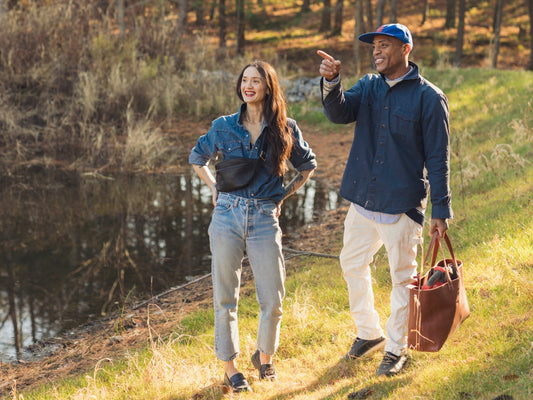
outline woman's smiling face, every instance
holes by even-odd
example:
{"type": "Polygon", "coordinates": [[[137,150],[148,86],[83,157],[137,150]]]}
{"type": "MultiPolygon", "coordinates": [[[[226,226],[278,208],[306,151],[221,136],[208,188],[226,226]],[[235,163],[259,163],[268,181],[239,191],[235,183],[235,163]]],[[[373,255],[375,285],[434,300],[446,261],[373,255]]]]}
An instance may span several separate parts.
{"type": "Polygon", "coordinates": [[[266,83],[264,79],[256,68],[251,66],[244,71],[241,82],[241,92],[243,99],[246,103],[260,103],[262,104],[267,93],[267,87],[266,83]]]}

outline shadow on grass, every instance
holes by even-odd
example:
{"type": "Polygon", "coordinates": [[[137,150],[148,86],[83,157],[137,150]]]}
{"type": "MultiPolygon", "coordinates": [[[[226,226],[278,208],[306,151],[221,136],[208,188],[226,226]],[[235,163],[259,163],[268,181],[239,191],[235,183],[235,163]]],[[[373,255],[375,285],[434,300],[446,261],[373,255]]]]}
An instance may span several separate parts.
{"type": "MultiPolygon", "coordinates": [[[[323,399],[339,397],[345,397],[351,399],[379,399],[383,398],[385,394],[390,394],[395,388],[404,386],[411,383],[411,379],[408,374],[401,374],[397,376],[389,378],[374,376],[375,370],[373,364],[377,368],[376,358],[372,357],[358,361],[341,359],[333,366],[323,371],[322,375],[317,379],[305,387],[298,389],[277,394],[268,399],[272,400],[291,399],[299,395],[311,395],[311,393],[320,391],[325,386],[334,384],[338,381],[357,377],[357,373],[368,374],[368,370],[372,369],[372,375],[368,376],[361,385],[353,384],[348,382],[334,392],[324,396],[323,399]]],[[[410,370],[412,364],[408,364],[407,370],[410,370]]]]}

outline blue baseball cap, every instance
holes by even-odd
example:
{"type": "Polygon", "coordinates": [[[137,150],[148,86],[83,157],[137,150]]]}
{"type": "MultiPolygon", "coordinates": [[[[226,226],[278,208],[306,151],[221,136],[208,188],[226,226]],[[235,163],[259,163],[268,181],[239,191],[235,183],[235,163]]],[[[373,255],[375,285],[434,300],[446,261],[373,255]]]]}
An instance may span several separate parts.
{"type": "Polygon", "coordinates": [[[387,36],[394,37],[411,46],[411,49],[413,46],[412,35],[407,27],[401,24],[396,23],[394,24],[388,24],[380,26],[375,32],[367,33],[361,35],[357,38],[363,42],[372,44],[375,36],[379,35],[383,35],[387,36]]]}

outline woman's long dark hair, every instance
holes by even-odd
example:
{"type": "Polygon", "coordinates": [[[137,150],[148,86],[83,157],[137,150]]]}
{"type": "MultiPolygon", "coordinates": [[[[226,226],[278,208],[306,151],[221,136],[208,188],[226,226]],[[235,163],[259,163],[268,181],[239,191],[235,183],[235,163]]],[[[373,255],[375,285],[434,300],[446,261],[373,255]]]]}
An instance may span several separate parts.
{"type": "Polygon", "coordinates": [[[265,81],[267,88],[267,94],[264,101],[263,108],[263,116],[268,125],[266,141],[273,166],[273,174],[281,176],[287,171],[287,161],[291,154],[293,139],[291,132],[287,124],[287,108],[284,94],[279,83],[276,71],[271,65],[263,61],[253,61],[244,67],[238,78],[236,88],[237,94],[240,99],[244,101],[241,90],[241,84],[244,72],[249,67],[255,67],[265,81]]]}

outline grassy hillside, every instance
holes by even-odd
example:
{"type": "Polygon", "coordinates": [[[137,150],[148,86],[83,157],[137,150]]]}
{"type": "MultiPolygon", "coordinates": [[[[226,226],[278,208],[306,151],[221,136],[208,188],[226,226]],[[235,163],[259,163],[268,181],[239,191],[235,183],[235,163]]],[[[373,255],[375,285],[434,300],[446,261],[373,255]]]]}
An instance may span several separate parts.
{"type": "MultiPolygon", "coordinates": [[[[368,389],[368,399],[492,399],[504,393],[517,400],[531,399],[533,395],[533,252],[533,115],[532,106],[533,74],[519,71],[457,70],[453,69],[441,70],[425,68],[423,72],[431,80],[444,89],[450,99],[452,131],[452,187],[456,217],[451,224],[450,234],[458,257],[463,261],[471,315],[439,353],[413,353],[409,368],[404,374],[385,380],[374,377],[380,357],[358,362],[348,362],[341,359],[354,338],[354,328],[348,309],[346,289],[337,260],[318,257],[293,258],[288,264],[287,296],[281,334],[281,345],[275,359],[279,378],[277,383],[261,382],[251,379],[254,392],[241,396],[248,399],[346,399],[350,393],[368,389]]],[[[15,399],[220,399],[225,397],[221,386],[222,366],[213,355],[213,314],[210,306],[186,316],[177,324],[173,335],[160,337],[153,330],[149,346],[133,350],[120,359],[102,359],[92,370],[80,372],[79,378],[45,384],[35,391],[13,394],[15,399]]],[[[240,308],[241,350],[240,366],[247,377],[255,374],[248,357],[254,352],[257,309],[252,283],[247,283],[242,289],[240,308]]],[[[385,253],[381,251],[375,259],[373,270],[376,304],[383,322],[388,314],[390,283],[385,253]]],[[[319,245],[306,249],[319,252],[326,247],[334,255],[341,249],[342,225],[331,219],[328,225],[316,228],[311,235],[320,238],[319,245]]],[[[312,120],[326,133],[335,129],[315,108],[319,104],[293,107],[300,121],[312,120]]]]}

